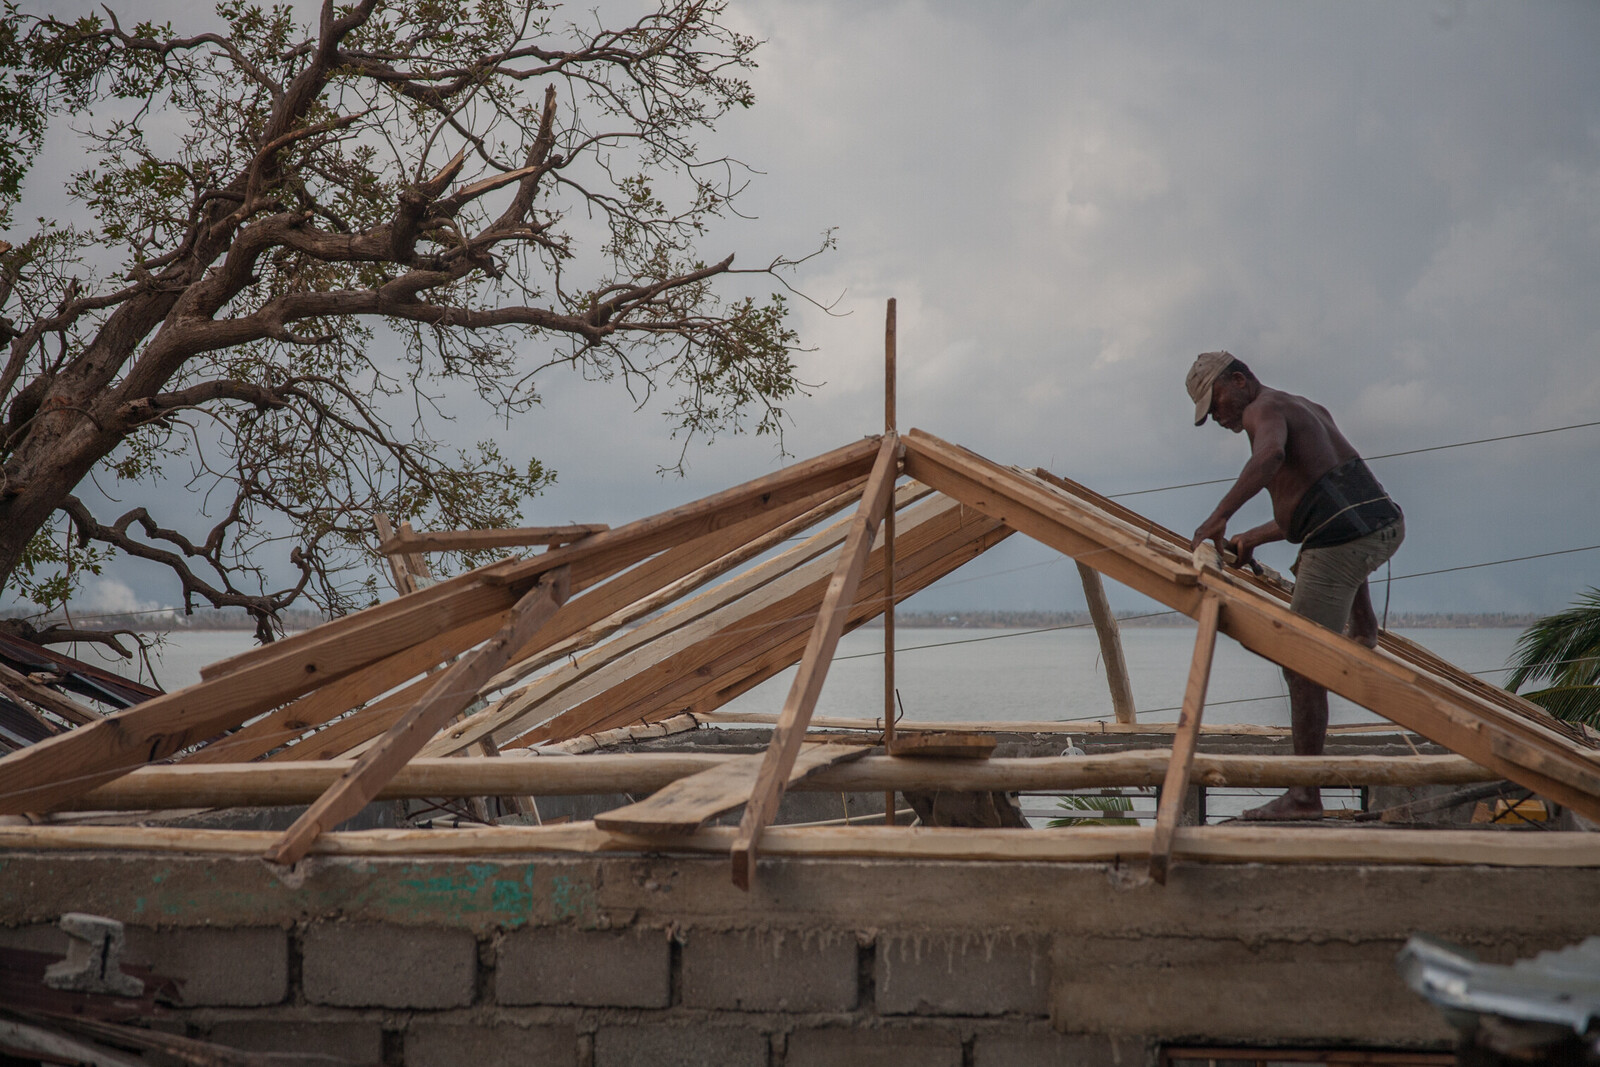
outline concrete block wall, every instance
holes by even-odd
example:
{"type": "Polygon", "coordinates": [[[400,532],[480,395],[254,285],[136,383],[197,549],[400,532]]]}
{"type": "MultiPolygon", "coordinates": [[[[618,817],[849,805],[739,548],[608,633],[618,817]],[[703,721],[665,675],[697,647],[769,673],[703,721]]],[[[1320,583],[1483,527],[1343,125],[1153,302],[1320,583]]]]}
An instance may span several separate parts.
{"type": "Polygon", "coordinates": [[[1600,870],[1556,869],[1179,866],[1166,887],[1125,887],[1105,865],[818,860],[767,863],[749,894],[728,885],[726,860],[665,856],[316,859],[286,880],[253,858],[0,853],[0,946],[65,953],[65,936],[52,924],[66,911],[89,911],[127,924],[127,959],[183,981],[181,997],[161,1025],[247,1050],[328,1054],[385,1067],[479,1067],[504,1062],[610,1067],[626,1064],[883,1065],[1150,1067],[1163,1043],[1275,1047],[1448,1049],[1454,1033],[1399,981],[1392,958],[1409,933],[1427,929],[1502,962],[1592,934],[1592,901],[1600,898],[1600,870]]]}

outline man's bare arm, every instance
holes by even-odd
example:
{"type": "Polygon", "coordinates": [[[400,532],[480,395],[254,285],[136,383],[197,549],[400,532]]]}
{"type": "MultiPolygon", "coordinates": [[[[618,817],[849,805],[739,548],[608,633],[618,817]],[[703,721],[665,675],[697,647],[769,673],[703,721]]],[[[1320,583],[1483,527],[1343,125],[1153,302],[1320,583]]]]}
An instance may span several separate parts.
{"type": "Polygon", "coordinates": [[[1191,549],[1208,540],[1212,540],[1222,552],[1227,520],[1267,485],[1284,464],[1288,434],[1287,423],[1282,413],[1259,403],[1246,410],[1244,417],[1245,427],[1252,441],[1252,454],[1235,483],[1205,522],[1196,530],[1191,543],[1191,549]]]}

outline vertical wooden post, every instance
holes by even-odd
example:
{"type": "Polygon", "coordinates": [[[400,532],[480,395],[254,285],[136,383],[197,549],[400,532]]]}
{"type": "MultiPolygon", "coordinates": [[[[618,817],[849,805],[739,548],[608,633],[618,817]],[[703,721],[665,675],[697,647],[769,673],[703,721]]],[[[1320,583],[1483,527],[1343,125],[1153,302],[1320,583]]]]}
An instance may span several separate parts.
{"type": "Polygon", "coordinates": [[[1182,707],[1174,736],[1172,751],[1161,793],[1151,847],[1150,874],[1156,882],[1164,884],[1167,876],[1174,833],[1183,806],[1191,772],[1213,657],[1220,615],[1220,598],[1209,593],[1202,601],[1198,619],[1199,627],[1182,707]]]}
{"type": "MultiPolygon", "coordinates": [[[[884,634],[884,738],[886,749],[892,748],[896,710],[895,647],[895,501],[891,493],[883,523],[885,603],[883,616],[884,634]]],[[[891,297],[887,303],[885,334],[885,433],[892,436],[897,430],[896,405],[897,333],[896,300],[891,297]]],[[[885,825],[894,826],[896,821],[895,790],[885,792],[885,825]]]]}
{"type": "MultiPolygon", "coordinates": [[[[415,583],[411,580],[402,554],[392,553],[385,555],[390,567],[392,580],[397,592],[402,595],[415,591],[415,583]]],[[[394,538],[396,532],[387,513],[373,513],[373,521],[381,545],[394,538]]]]}
{"type": "Polygon", "coordinates": [[[1111,611],[1100,574],[1092,568],[1080,562],[1077,566],[1082,582],[1089,611],[1096,630],[1105,667],[1116,721],[1123,723],[1132,723],[1136,721],[1135,707],[1117,622],[1111,611]]]}

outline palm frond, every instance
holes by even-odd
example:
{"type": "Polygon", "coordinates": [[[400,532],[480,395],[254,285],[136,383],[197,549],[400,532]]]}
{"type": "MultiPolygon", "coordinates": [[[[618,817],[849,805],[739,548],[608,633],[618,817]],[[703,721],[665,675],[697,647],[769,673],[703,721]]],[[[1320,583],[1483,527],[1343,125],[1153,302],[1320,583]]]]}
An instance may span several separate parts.
{"type": "MultiPolygon", "coordinates": [[[[1129,797],[1117,794],[1085,795],[1068,794],[1059,798],[1058,806],[1064,809],[1080,811],[1132,811],[1132,803],[1129,797]]],[[[1061,818],[1050,820],[1047,825],[1051,828],[1068,827],[1083,825],[1137,825],[1137,819],[1117,819],[1101,817],[1088,818],[1061,818]]]]}
{"type": "Polygon", "coordinates": [[[1600,684],[1600,588],[1590,588],[1578,597],[1571,607],[1537,621],[1519,637],[1513,656],[1513,669],[1506,681],[1506,687],[1514,692],[1530,681],[1547,682],[1554,688],[1592,686],[1600,684]]]}
{"type": "Polygon", "coordinates": [[[1523,695],[1526,699],[1542,707],[1556,718],[1600,729],[1600,685],[1590,684],[1552,686],[1523,695]]]}

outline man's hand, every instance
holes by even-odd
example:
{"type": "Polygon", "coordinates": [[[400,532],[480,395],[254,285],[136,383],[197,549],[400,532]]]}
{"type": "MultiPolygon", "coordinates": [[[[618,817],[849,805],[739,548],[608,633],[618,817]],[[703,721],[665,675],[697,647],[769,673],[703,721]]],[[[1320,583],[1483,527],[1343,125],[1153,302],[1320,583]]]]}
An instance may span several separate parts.
{"type": "Polygon", "coordinates": [[[1191,551],[1206,541],[1213,541],[1219,553],[1223,553],[1227,518],[1214,512],[1195,532],[1191,541],[1191,551]]]}

